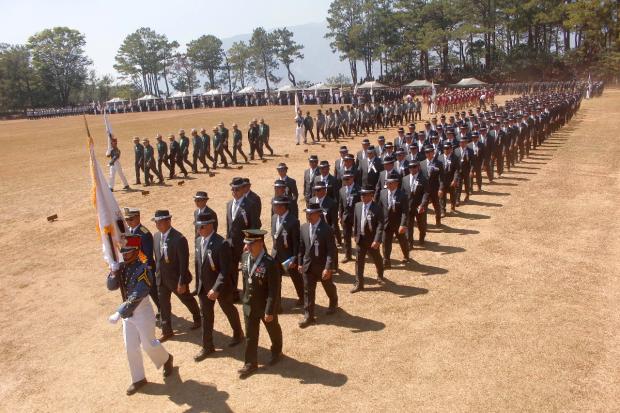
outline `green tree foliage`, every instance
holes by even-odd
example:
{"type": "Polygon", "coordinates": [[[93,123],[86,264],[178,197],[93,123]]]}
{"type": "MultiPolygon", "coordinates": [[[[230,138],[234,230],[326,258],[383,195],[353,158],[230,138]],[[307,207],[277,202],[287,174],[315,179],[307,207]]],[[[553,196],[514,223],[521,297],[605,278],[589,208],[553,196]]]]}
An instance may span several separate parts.
{"type": "Polygon", "coordinates": [[[303,59],[304,57],[301,51],[304,46],[297,43],[293,40],[293,32],[292,32],[286,28],[276,29],[274,32],[275,41],[277,42],[276,55],[280,63],[282,63],[287,70],[288,78],[293,85],[293,86],[297,86],[295,77],[291,70],[291,64],[297,59],[303,59]]]}
{"type": "Polygon", "coordinates": [[[93,62],[84,54],[85,38],[79,31],[63,27],[56,27],[51,29],[46,29],[30,37],[28,43],[32,58],[32,65],[40,80],[43,90],[49,91],[51,103],[64,106],[69,104],[71,93],[80,89],[84,86],[87,75],[88,68],[93,62]]]}
{"type": "Polygon", "coordinates": [[[29,50],[26,46],[16,45],[0,44],[0,112],[12,110],[22,110],[33,106],[33,102],[37,100],[36,94],[40,82],[31,64],[31,55],[29,50]]]}
{"type": "Polygon", "coordinates": [[[269,94],[270,88],[270,82],[277,83],[280,79],[272,73],[278,68],[277,54],[278,46],[278,39],[274,32],[269,33],[263,27],[259,27],[254,30],[249,43],[250,55],[250,67],[254,74],[265,81],[266,89],[269,94]]]}
{"type": "Polygon", "coordinates": [[[208,81],[206,88],[217,88],[216,76],[222,65],[223,59],[222,41],[213,35],[204,35],[192,41],[187,44],[187,54],[194,63],[199,72],[206,74],[208,81]]]}
{"type": "Polygon", "coordinates": [[[189,93],[193,93],[195,89],[200,88],[200,80],[199,82],[196,66],[189,56],[186,54],[179,53],[174,58],[171,68],[171,83],[175,90],[189,93]]]}
{"type": "Polygon", "coordinates": [[[242,41],[238,41],[233,43],[226,53],[227,59],[231,72],[232,83],[233,89],[241,89],[246,87],[248,83],[255,79],[254,73],[251,69],[251,53],[248,44],[242,41]]]}

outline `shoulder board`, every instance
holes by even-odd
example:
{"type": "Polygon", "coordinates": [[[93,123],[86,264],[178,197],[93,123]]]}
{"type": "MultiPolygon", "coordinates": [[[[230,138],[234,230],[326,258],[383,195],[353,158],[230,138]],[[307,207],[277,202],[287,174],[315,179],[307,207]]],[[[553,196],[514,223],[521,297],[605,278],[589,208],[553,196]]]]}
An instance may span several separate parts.
{"type": "Polygon", "coordinates": [[[145,226],[141,226],[140,229],[142,233],[147,234],[151,232],[145,227],[145,226]]]}

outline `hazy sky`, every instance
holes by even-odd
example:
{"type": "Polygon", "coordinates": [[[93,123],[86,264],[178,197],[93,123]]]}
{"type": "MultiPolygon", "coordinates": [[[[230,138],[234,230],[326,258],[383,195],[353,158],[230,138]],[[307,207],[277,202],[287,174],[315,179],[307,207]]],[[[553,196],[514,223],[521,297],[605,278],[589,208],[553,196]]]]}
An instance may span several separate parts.
{"type": "Polygon", "coordinates": [[[124,0],[88,0],[80,1],[58,0],[0,0],[0,43],[23,44],[33,34],[43,29],[56,26],[67,26],[80,31],[87,37],[86,53],[94,62],[94,66],[99,74],[115,74],[113,67],[115,54],[125,36],[141,27],[149,27],[160,33],[166,34],[170,40],[177,40],[183,47],[187,42],[204,34],[212,34],[222,38],[251,32],[253,28],[260,26],[270,28],[325,21],[330,0],[295,1],[285,0],[248,0],[196,1],[180,0],[162,1],[124,0]]]}

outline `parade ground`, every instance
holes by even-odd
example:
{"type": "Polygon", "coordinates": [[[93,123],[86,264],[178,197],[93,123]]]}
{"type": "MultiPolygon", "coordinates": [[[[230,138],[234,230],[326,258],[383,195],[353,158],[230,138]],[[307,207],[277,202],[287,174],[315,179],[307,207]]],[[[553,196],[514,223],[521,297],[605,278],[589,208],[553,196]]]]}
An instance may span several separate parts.
{"type": "MultiPolygon", "coordinates": [[[[218,306],[215,318],[216,354],[197,364],[192,358],[200,349],[200,330],[189,331],[191,316],[177,298],[172,299],[177,335],[164,345],[174,356],[176,371],[166,382],[145,357],[148,385],[133,397],[124,396],[130,381],[120,324],[110,325],[107,320],[120,302],[120,294],[106,290],[107,267],[103,261],[92,202],[87,141],[83,117],[0,122],[0,233],[2,280],[0,284],[0,411],[194,412],[205,411],[225,412],[562,411],[620,411],[620,213],[617,206],[620,199],[620,89],[606,89],[602,97],[584,101],[573,120],[493,185],[484,180],[483,191],[436,227],[431,215],[425,248],[415,245],[412,264],[393,264],[384,287],[374,283],[374,265],[366,264],[367,291],[351,295],[355,263],[342,264],[336,277],[341,309],[331,317],[322,316],[328,301],[321,287],[317,289],[318,324],[300,330],[301,311],[291,312],[295,292],[289,277],[282,278],[285,314],[281,315],[285,359],[275,366],[267,366],[269,339],[261,326],[258,373],[241,381],[236,371],[243,366],[243,346],[227,348],[231,330],[218,306]],[[46,218],[55,213],[59,218],[50,224],[46,218]]],[[[115,195],[120,205],[141,208],[143,223],[154,233],[151,217],[156,209],[170,209],[173,226],[187,236],[193,249],[193,196],[197,190],[207,191],[221,222],[225,221],[225,204],[230,198],[229,183],[234,176],[250,177],[253,190],[263,198],[262,223],[267,228],[277,162],[285,162],[301,189],[308,155],[315,154],[333,164],[343,143],[355,154],[361,147],[361,137],[323,145],[294,145],[293,106],[130,113],[109,117],[122,152],[121,163],[131,185],[134,180],[132,136],[153,137],[203,127],[209,131],[218,122],[237,123],[244,133],[244,150],[249,150],[245,133],[250,119],[263,117],[271,127],[271,140],[277,155],[239,168],[217,169],[213,178],[204,173],[146,188],[133,185],[134,192],[123,192],[117,179],[115,195]]],[[[106,142],[102,116],[87,116],[99,160],[107,177],[106,142]]],[[[397,128],[368,135],[373,143],[381,133],[391,142],[397,128]]],[[[394,247],[393,260],[401,259],[400,248],[394,247]]],[[[316,115],[317,105],[303,108],[316,115]]]]}

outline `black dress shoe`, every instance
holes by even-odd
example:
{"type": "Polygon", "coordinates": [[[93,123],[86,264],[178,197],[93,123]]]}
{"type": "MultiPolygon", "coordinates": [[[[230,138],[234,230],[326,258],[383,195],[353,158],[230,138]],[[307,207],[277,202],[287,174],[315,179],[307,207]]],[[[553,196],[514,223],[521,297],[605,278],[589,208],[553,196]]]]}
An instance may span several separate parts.
{"type": "Polygon", "coordinates": [[[425,236],[421,236],[419,240],[419,244],[422,245],[426,244],[425,243],[425,236]]]}
{"type": "Polygon", "coordinates": [[[147,382],[146,378],[134,383],[133,383],[127,388],[126,393],[129,396],[134,394],[139,391],[140,387],[141,388],[148,383],[147,382]]]}
{"type": "Polygon", "coordinates": [[[409,257],[407,257],[405,258],[401,261],[403,264],[406,264],[410,262],[410,258],[409,257]]]}
{"type": "Polygon", "coordinates": [[[272,366],[276,364],[281,360],[282,356],[282,352],[275,354],[272,353],[271,357],[268,363],[271,367],[272,366]]]}
{"type": "Polygon", "coordinates": [[[330,315],[334,314],[337,310],[337,305],[335,306],[331,306],[327,309],[325,313],[326,315],[330,315]]]}
{"type": "Polygon", "coordinates": [[[351,257],[346,257],[340,262],[344,264],[345,264],[353,260],[352,259],[351,257]]]}
{"type": "Polygon", "coordinates": [[[351,294],[356,293],[364,290],[363,286],[357,285],[355,285],[350,291],[351,294]]]}
{"type": "Polygon", "coordinates": [[[215,352],[215,348],[211,347],[212,348],[202,348],[200,352],[195,356],[194,355],[194,359],[197,363],[198,362],[205,360],[209,355],[215,352]]]}
{"type": "Polygon", "coordinates": [[[191,324],[190,330],[195,330],[201,328],[202,324],[200,320],[195,320],[192,325],[191,324]]]}
{"type": "Polygon", "coordinates": [[[298,299],[293,306],[293,309],[296,309],[303,308],[304,304],[304,300],[302,299],[298,299]]]}
{"type": "Polygon", "coordinates": [[[234,347],[243,342],[244,336],[239,336],[241,337],[233,337],[231,341],[229,342],[228,347],[234,347]]]}
{"type": "Polygon", "coordinates": [[[315,319],[313,318],[306,318],[300,322],[298,324],[301,329],[306,328],[311,325],[315,323],[315,319]]]}
{"type": "Polygon", "coordinates": [[[389,261],[384,261],[384,268],[387,269],[391,269],[391,261],[387,260],[389,261]]]}
{"type": "Polygon", "coordinates": [[[170,339],[174,336],[174,333],[172,332],[168,332],[170,333],[162,333],[158,340],[162,343],[170,339]]]}
{"type": "Polygon", "coordinates": [[[248,363],[243,366],[244,367],[238,370],[239,376],[242,379],[249,377],[251,374],[255,372],[258,368],[257,364],[252,364],[248,363]]]}
{"type": "Polygon", "coordinates": [[[383,276],[379,276],[377,279],[378,284],[381,285],[385,285],[386,282],[384,277],[383,276]]]}
{"type": "Polygon", "coordinates": [[[171,375],[173,371],[173,357],[170,353],[168,360],[164,363],[163,368],[163,377],[165,378],[171,375]]]}

